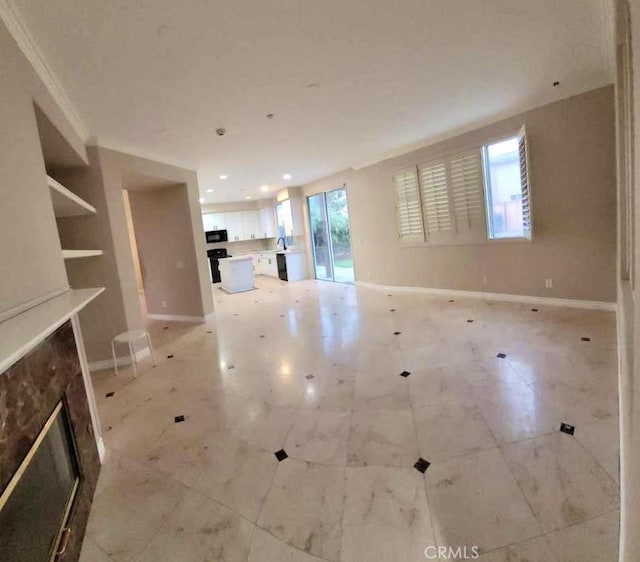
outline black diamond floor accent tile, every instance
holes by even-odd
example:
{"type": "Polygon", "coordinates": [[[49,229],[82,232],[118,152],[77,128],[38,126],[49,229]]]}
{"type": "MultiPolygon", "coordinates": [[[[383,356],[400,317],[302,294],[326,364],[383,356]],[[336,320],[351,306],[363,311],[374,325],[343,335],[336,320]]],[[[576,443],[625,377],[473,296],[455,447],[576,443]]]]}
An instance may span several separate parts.
{"type": "Polygon", "coordinates": [[[177,423],[183,422],[185,421],[185,417],[184,415],[174,416],[174,422],[177,423]]]}
{"type": "Polygon", "coordinates": [[[111,391],[111,392],[106,393],[105,397],[110,397],[114,396],[115,392],[111,391]]]}
{"type": "Polygon", "coordinates": [[[397,331],[396,331],[392,334],[397,336],[402,334],[400,333],[402,332],[397,331]]]}
{"type": "Polygon", "coordinates": [[[387,297],[391,297],[393,295],[391,294],[387,294],[387,297]]]}
{"type": "Polygon", "coordinates": [[[175,357],[173,356],[175,355],[171,354],[166,356],[168,357],[166,358],[171,359],[175,357]]]}
{"type": "Polygon", "coordinates": [[[405,370],[400,373],[400,376],[405,377],[405,378],[409,376],[411,373],[405,370]]]}
{"type": "Polygon", "coordinates": [[[168,326],[164,326],[163,329],[164,330],[166,330],[170,328],[168,326]]]}
{"type": "Polygon", "coordinates": [[[507,357],[507,355],[503,353],[498,353],[496,357],[502,359],[503,359],[507,357]]]}
{"type": "Polygon", "coordinates": [[[560,427],[560,431],[570,435],[574,435],[575,429],[575,427],[569,424],[565,423],[561,423],[560,427]]]}
{"type": "Polygon", "coordinates": [[[282,449],[280,450],[275,452],[274,454],[279,462],[280,462],[286,459],[288,456],[284,449],[282,449]]]}
{"type": "Polygon", "coordinates": [[[447,302],[452,303],[456,301],[453,299],[451,299],[447,302]]]}
{"type": "Polygon", "coordinates": [[[416,463],[414,464],[414,468],[416,468],[420,473],[424,474],[430,465],[432,463],[430,463],[421,457],[420,457],[416,463]]]}
{"type": "Polygon", "coordinates": [[[538,312],[538,309],[536,308],[532,308],[531,311],[534,312],[538,312]]]}
{"type": "Polygon", "coordinates": [[[582,336],[581,341],[586,342],[590,342],[591,340],[591,338],[589,337],[583,337],[582,336]]]}
{"type": "Polygon", "coordinates": [[[209,330],[205,333],[210,334],[213,332],[210,330],[209,330]]]}
{"type": "Polygon", "coordinates": [[[473,323],[474,321],[473,319],[469,319],[468,318],[467,323],[473,323]]]}
{"type": "Polygon", "coordinates": [[[397,310],[395,309],[390,309],[390,312],[394,312],[397,310]]]}
{"type": "Polygon", "coordinates": [[[258,337],[262,338],[265,338],[265,335],[261,335],[258,337]]]}
{"type": "Polygon", "coordinates": [[[309,374],[304,377],[308,380],[312,380],[311,379],[315,378],[313,374],[309,374]]]}
{"type": "Polygon", "coordinates": [[[233,364],[229,364],[227,367],[228,371],[229,370],[235,369],[235,365],[233,364]]]}

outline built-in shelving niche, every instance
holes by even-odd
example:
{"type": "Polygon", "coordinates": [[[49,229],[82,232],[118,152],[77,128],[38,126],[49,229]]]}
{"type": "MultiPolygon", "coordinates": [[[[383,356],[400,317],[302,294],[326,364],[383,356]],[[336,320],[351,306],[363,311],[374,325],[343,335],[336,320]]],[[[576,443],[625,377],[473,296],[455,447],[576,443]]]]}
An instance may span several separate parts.
{"type": "Polygon", "coordinates": [[[51,198],[62,250],[62,258],[65,262],[70,286],[74,288],[84,288],[95,285],[95,281],[101,281],[96,271],[87,271],[87,268],[102,270],[91,263],[103,256],[103,250],[92,246],[94,219],[97,213],[96,207],[79,195],[86,189],[91,180],[88,167],[89,163],[86,155],[75,149],[41,109],[35,104],[34,109],[47,176],[46,178],[51,198]],[[85,259],[88,265],[79,265],[85,259]]]}

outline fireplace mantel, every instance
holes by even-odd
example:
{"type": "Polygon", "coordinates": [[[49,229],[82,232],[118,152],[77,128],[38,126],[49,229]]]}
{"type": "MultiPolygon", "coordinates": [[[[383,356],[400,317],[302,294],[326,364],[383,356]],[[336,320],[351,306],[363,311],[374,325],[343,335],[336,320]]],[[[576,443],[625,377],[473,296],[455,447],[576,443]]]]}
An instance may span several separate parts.
{"type": "Polygon", "coordinates": [[[64,323],[75,315],[106,289],[102,288],[73,289],[33,307],[0,323],[0,376],[8,368],[42,341],[64,323]]]}

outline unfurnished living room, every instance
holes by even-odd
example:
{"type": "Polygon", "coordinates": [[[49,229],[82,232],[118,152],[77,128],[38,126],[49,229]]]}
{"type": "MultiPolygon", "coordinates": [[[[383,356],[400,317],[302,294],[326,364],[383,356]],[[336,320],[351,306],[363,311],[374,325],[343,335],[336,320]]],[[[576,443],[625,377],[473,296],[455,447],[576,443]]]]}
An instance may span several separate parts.
{"type": "Polygon", "coordinates": [[[482,562],[640,562],[640,307],[635,306],[640,227],[640,125],[634,114],[640,100],[640,0],[281,0],[111,0],[0,0],[0,562],[398,562],[478,560],[482,562]]]}

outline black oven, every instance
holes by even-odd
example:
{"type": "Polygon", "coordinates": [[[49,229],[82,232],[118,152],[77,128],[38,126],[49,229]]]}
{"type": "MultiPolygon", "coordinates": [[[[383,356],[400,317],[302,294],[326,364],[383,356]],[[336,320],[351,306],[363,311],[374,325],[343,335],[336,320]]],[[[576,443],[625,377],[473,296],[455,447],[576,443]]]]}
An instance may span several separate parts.
{"type": "Polygon", "coordinates": [[[225,229],[223,230],[217,230],[209,231],[205,232],[206,243],[210,243],[227,242],[228,238],[227,230],[225,229]]]}

